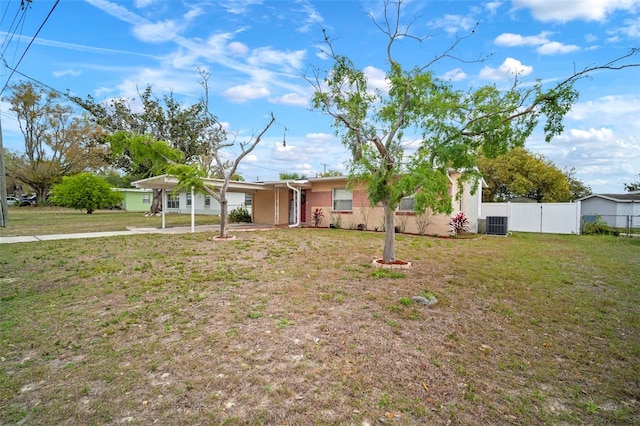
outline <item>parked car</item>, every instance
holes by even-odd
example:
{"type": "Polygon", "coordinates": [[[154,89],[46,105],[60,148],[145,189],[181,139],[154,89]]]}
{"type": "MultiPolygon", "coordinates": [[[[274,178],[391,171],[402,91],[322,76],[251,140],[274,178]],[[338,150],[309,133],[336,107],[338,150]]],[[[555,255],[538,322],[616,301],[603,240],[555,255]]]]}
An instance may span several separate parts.
{"type": "Polygon", "coordinates": [[[23,196],[21,200],[26,203],[29,203],[23,205],[35,205],[37,201],[37,199],[36,195],[31,195],[33,196],[23,196]]]}
{"type": "Polygon", "coordinates": [[[28,206],[32,205],[32,202],[26,199],[18,199],[12,196],[7,196],[6,201],[7,201],[7,205],[12,206],[28,206]]]}

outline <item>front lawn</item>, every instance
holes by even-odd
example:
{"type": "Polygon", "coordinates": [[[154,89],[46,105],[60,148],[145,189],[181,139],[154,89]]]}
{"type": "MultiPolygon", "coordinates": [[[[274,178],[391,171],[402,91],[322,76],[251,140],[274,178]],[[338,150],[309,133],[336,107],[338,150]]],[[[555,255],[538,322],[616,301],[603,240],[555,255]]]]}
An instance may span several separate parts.
{"type": "Polygon", "coordinates": [[[214,234],[150,235],[0,245],[0,424],[67,425],[112,424],[346,425],[505,424],[638,424],[640,420],[640,240],[626,238],[524,234],[461,240],[397,235],[398,257],[412,262],[412,269],[384,272],[371,264],[382,253],[383,233],[320,229],[281,229],[238,233],[235,241],[211,241],[214,234]],[[439,303],[429,307],[411,301],[414,296],[433,296],[439,303]]]}

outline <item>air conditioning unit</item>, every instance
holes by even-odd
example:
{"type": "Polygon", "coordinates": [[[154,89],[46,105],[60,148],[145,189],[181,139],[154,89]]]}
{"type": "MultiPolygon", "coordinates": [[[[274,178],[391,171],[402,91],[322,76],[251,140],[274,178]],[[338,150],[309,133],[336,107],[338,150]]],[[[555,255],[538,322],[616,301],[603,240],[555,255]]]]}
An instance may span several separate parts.
{"type": "Polygon", "coordinates": [[[486,235],[508,235],[508,217],[491,216],[487,216],[486,219],[486,235]]]}

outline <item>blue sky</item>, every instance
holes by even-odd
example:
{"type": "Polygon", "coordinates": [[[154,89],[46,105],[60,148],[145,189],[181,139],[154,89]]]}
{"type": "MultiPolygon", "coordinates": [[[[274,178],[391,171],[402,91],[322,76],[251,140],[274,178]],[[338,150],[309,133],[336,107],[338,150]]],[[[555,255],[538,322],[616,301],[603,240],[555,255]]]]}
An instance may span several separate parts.
{"type": "MultiPolygon", "coordinates": [[[[203,94],[198,69],[209,70],[211,110],[243,140],[264,127],[272,111],[277,121],[256,150],[241,164],[240,173],[248,180],[277,180],[279,172],[297,172],[311,177],[325,170],[344,171],[348,153],[334,134],[329,118],[310,110],[311,85],[301,77],[314,67],[327,68],[331,65],[321,53],[322,28],[326,29],[338,53],[347,55],[368,74],[370,84],[383,88],[386,65],[386,39],[371,19],[382,17],[382,1],[278,1],[242,0],[220,1],[136,0],[61,0],[54,9],[55,1],[33,0],[22,13],[19,0],[3,1],[1,30],[3,63],[24,75],[13,73],[11,83],[26,79],[23,75],[61,91],[103,100],[115,97],[132,97],[150,83],[158,96],[171,91],[177,99],[191,105],[203,94]]],[[[484,62],[443,61],[432,70],[462,89],[488,84],[507,85],[514,69],[526,82],[541,79],[550,85],[583,68],[611,60],[640,45],[640,0],[576,0],[446,1],[408,1],[404,11],[415,35],[429,36],[421,45],[404,39],[395,53],[404,66],[425,63],[478,25],[475,34],[457,46],[455,55],[466,60],[488,57],[484,62]]],[[[580,98],[566,118],[564,133],[547,144],[539,131],[527,141],[526,148],[546,156],[559,167],[576,168],[576,176],[598,193],[623,193],[623,183],[637,181],[640,170],[640,67],[621,71],[600,73],[578,83],[580,98]]],[[[5,148],[18,151],[23,148],[17,121],[4,101],[0,107],[5,148]]],[[[0,83],[4,86],[12,71],[0,67],[0,83]]]]}

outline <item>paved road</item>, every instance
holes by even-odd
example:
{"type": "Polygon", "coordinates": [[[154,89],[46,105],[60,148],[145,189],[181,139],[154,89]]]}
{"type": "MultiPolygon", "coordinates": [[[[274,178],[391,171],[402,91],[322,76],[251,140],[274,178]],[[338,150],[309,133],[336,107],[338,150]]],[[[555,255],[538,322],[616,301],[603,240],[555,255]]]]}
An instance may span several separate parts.
{"type": "MultiPolygon", "coordinates": [[[[67,239],[96,238],[127,235],[155,233],[172,234],[190,233],[192,230],[190,226],[184,227],[174,227],[162,229],[160,228],[138,228],[132,227],[125,231],[92,232],[84,233],[61,234],[28,236],[22,236],[0,237],[0,244],[45,241],[67,239]]],[[[256,230],[273,229],[273,226],[254,224],[229,224],[229,231],[241,231],[256,230]]],[[[194,226],[194,232],[212,232],[219,231],[219,226],[215,225],[194,226]]]]}

